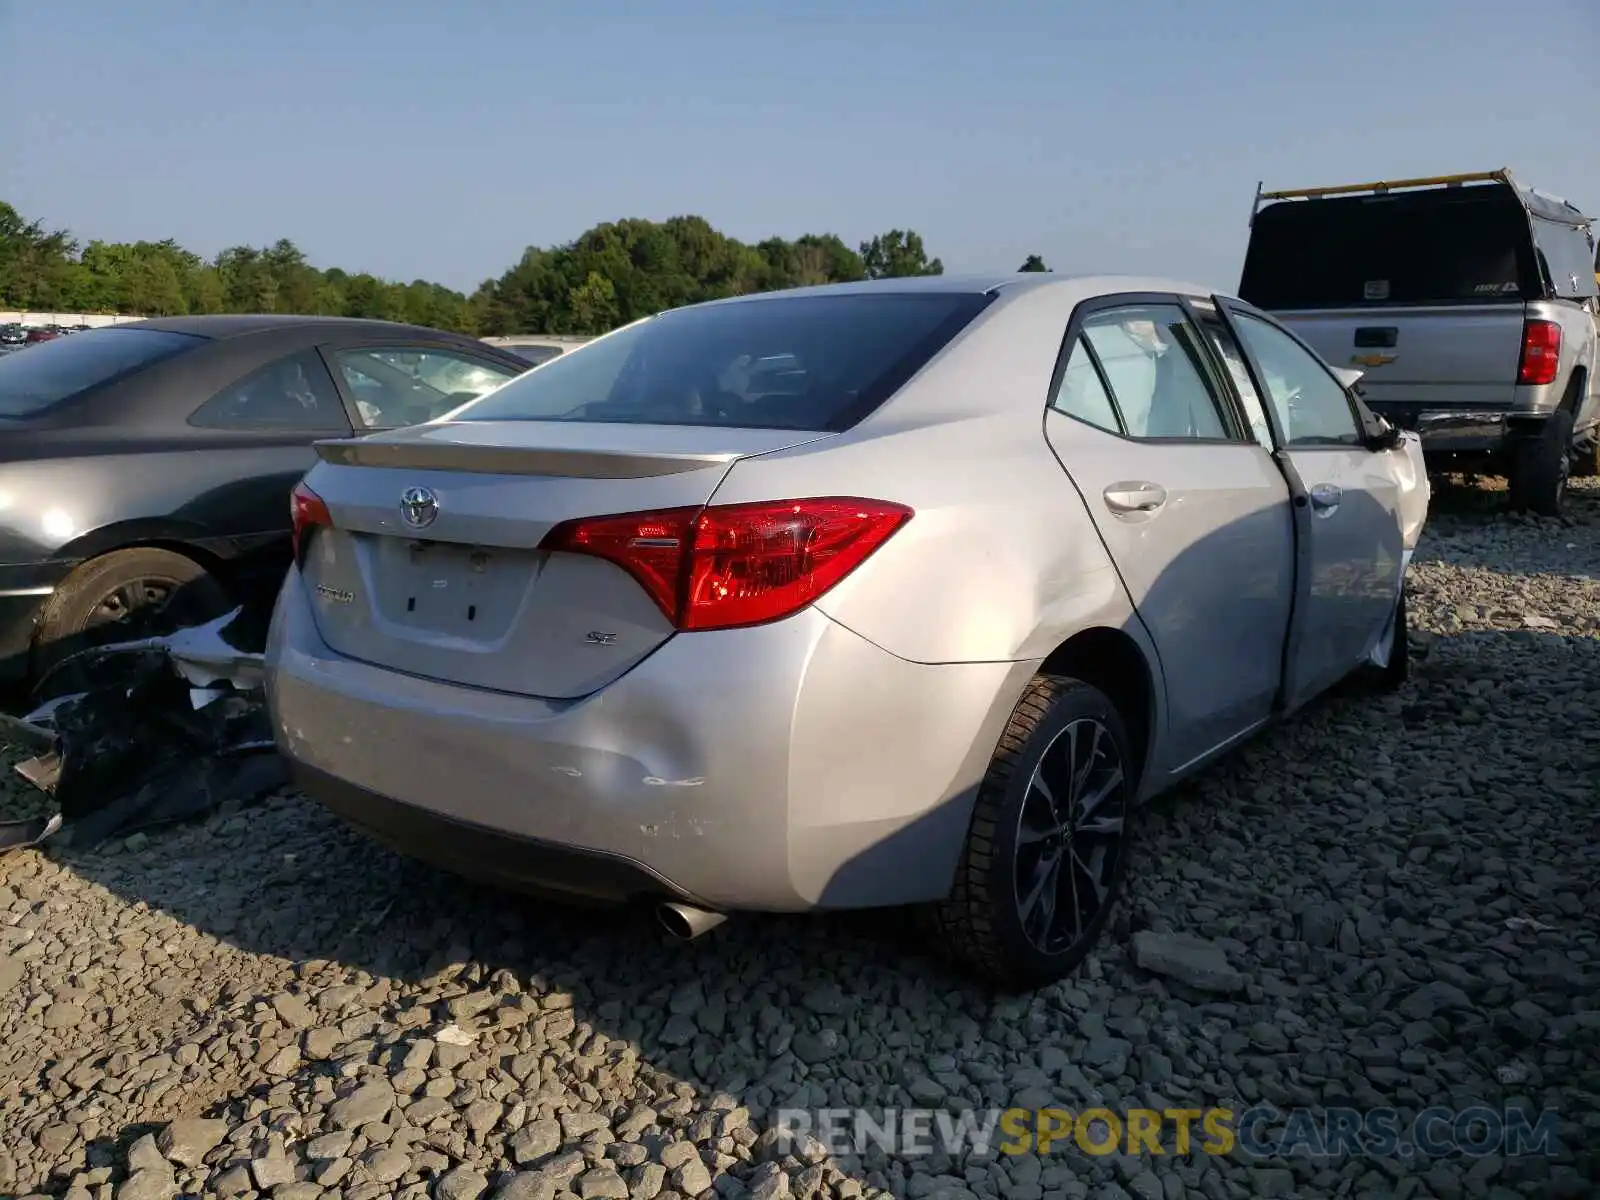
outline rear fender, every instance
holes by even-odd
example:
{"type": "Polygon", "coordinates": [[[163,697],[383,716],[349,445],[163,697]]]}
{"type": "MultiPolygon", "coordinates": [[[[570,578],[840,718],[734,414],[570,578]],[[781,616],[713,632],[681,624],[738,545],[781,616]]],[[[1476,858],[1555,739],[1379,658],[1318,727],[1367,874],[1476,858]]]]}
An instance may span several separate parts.
{"type": "Polygon", "coordinates": [[[54,559],[74,564],[117,550],[135,546],[160,546],[191,557],[209,570],[217,568],[234,556],[231,540],[216,537],[201,525],[171,518],[140,518],[106,525],[85,533],[64,544],[50,556],[54,559]]]}

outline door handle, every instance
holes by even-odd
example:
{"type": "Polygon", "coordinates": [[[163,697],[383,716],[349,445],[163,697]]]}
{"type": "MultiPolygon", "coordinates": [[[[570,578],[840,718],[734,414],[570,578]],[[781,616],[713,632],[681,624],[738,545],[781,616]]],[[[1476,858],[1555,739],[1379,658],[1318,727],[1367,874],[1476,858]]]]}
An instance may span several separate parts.
{"type": "Polygon", "coordinates": [[[1140,481],[1125,481],[1111,484],[1103,490],[1103,498],[1107,506],[1113,513],[1126,514],[1156,511],[1166,502],[1167,495],[1164,489],[1155,483],[1140,481]]]}
{"type": "Polygon", "coordinates": [[[1323,483],[1310,489],[1309,498],[1314,511],[1323,516],[1331,515],[1339,506],[1342,500],[1342,490],[1335,485],[1323,483]]]}

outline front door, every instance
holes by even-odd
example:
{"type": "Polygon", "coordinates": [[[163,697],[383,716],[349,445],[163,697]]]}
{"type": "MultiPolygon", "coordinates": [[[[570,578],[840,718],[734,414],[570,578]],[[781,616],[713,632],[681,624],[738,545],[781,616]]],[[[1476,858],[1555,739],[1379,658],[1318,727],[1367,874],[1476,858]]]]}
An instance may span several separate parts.
{"type": "Polygon", "coordinates": [[[1289,624],[1293,574],[1293,531],[1287,485],[1268,451],[1256,443],[1230,402],[1187,314],[1174,296],[1108,297],[1074,318],[1046,420],[1046,437],[1080,493],[1160,658],[1166,689],[1168,755],[1160,767],[1174,771],[1252,727],[1271,714],[1280,683],[1283,647],[1289,624]]]}
{"type": "Polygon", "coordinates": [[[1284,704],[1295,708],[1340,680],[1364,661],[1387,630],[1399,593],[1404,565],[1399,481],[1384,453],[1366,448],[1356,410],[1348,391],[1312,352],[1272,320],[1241,306],[1221,304],[1246,356],[1257,388],[1264,393],[1279,434],[1280,456],[1293,493],[1299,552],[1294,619],[1285,660],[1284,704]]]}

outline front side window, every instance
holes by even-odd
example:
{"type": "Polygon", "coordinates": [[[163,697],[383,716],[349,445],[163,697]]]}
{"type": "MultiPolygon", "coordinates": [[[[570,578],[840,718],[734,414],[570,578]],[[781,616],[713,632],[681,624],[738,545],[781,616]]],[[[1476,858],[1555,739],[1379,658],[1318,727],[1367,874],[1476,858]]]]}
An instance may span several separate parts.
{"type": "Polygon", "coordinates": [[[1287,447],[1358,445],[1361,441],[1352,405],[1345,389],[1312,354],[1284,331],[1248,313],[1233,317],[1241,339],[1258,366],[1287,447]]]}
{"type": "Polygon", "coordinates": [[[990,297],[968,293],[891,293],[764,297],[678,309],[634,323],[563,354],[452,417],[465,420],[573,421],[839,431],[862,419],[897,390],[984,309],[990,297]]]}
{"type": "Polygon", "coordinates": [[[206,338],[155,329],[120,329],[113,327],[33,343],[22,350],[0,357],[0,417],[20,418],[34,416],[84,392],[206,344],[206,338]]]}
{"type": "Polygon", "coordinates": [[[396,346],[350,348],[331,351],[335,366],[355,402],[363,428],[395,428],[429,422],[490,392],[518,374],[514,369],[444,349],[396,346]]]}
{"type": "Polygon", "coordinates": [[[305,350],[267,364],[227,387],[201,405],[190,419],[190,424],[211,428],[244,429],[272,429],[348,432],[349,426],[345,411],[321,357],[315,350],[305,350]]]}
{"type": "Polygon", "coordinates": [[[1209,373],[1198,338],[1179,305],[1154,304],[1114,308],[1093,313],[1083,321],[1083,337],[1095,353],[1127,436],[1144,439],[1228,439],[1229,431],[1207,378],[1209,373]]]}

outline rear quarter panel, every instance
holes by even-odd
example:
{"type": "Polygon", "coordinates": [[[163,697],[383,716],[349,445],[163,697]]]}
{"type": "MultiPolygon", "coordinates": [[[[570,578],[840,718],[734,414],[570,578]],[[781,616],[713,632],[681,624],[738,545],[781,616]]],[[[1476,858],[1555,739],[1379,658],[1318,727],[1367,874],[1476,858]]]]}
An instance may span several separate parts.
{"type": "Polygon", "coordinates": [[[1576,372],[1581,380],[1573,409],[1575,419],[1580,426],[1596,417],[1595,404],[1588,398],[1593,391],[1597,348],[1596,316],[1575,303],[1541,302],[1529,306],[1528,317],[1553,321],[1562,328],[1561,357],[1555,382],[1544,387],[1518,387],[1515,410],[1529,412],[1552,412],[1566,400],[1576,372]]]}
{"type": "Polygon", "coordinates": [[[6,562],[83,559],[134,541],[172,540],[201,545],[220,558],[232,558],[289,537],[288,493],[315,457],[309,444],[247,447],[212,445],[205,449],[167,448],[77,455],[0,464],[0,557],[6,562]]]}

